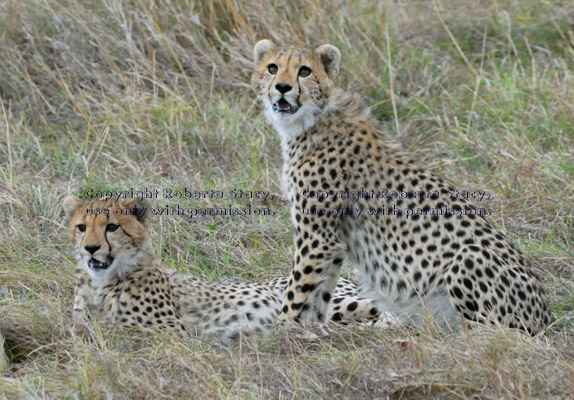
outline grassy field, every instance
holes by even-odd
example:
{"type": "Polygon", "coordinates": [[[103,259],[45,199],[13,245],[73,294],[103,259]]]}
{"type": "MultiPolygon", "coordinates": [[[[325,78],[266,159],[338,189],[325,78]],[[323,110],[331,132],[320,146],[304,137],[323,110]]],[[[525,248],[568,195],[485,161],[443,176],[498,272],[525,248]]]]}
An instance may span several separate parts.
{"type": "Polygon", "coordinates": [[[264,5],[254,0],[187,1],[115,0],[0,0],[0,398],[418,398],[574,398],[574,6],[570,0],[305,1],[297,0],[264,5]],[[265,122],[249,85],[253,44],[264,37],[283,44],[314,46],[331,42],[343,53],[339,86],[361,93],[383,125],[418,161],[462,189],[485,190],[493,197],[482,203],[492,211],[492,218],[536,264],[556,319],[545,334],[533,338],[516,331],[483,327],[448,336],[429,327],[381,329],[331,326],[312,339],[297,327],[280,327],[258,338],[224,346],[202,339],[176,338],[163,334],[104,325],[76,326],[72,325],[73,265],[61,204],[67,194],[83,195],[87,190],[162,188],[224,191],[225,198],[157,200],[156,206],[179,205],[185,208],[268,206],[275,215],[242,217],[159,216],[151,218],[153,248],[167,266],[209,279],[261,280],[289,273],[293,248],[292,229],[286,204],[279,200],[281,162],[278,137],[265,122]],[[271,191],[277,198],[265,204],[248,198],[229,199],[230,189],[271,191]]]}

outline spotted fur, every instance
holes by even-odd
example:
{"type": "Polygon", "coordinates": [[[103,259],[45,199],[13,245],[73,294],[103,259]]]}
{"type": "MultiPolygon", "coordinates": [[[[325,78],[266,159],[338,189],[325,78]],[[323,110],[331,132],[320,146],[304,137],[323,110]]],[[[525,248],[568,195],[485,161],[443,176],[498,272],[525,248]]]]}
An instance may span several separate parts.
{"type": "MultiPolygon", "coordinates": [[[[67,197],[64,202],[64,208],[69,219],[69,235],[75,246],[78,263],[76,271],[77,282],[74,306],[74,312],[77,318],[83,319],[86,311],[94,317],[112,324],[146,327],[165,330],[175,333],[210,334],[224,341],[239,337],[241,333],[256,332],[276,322],[287,284],[287,278],[278,278],[264,283],[212,282],[179,273],[162,267],[155,258],[147,243],[147,227],[149,203],[132,199],[118,201],[104,200],[82,201],[75,197],[67,197]]],[[[330,304],[329,315],[332,320],[377,320],[382,317],[372,301],[358,296],[358,286],[346,279],[339,279],[334,299],[330,304]]]]}
{"type": "Polygon", "coordinates": [[[295,233],[294,265],[279,319],[326,320],[328,308],[344,259],[348,259],[355,267],[365,295],[376,300],[380,308],[399,312],[406,320],[420,320],[419,315],[429,313],[457,329],[461,320],[488,321],[537,333],[549,324],[550,315],[544,292],[527,258],[463,197],[446,199],[455,190],[439,177],[416,163],[413,159],[390,144],[359,96],[332,88],[341,55],[334,46],[324,45],[315,50],[292,47],[279,47],[267,39],[255,45],[255,71],[252,78],[252,86],[261,102],[268,120],[280,136],[283,159],[283,190],[290,203],[295,233]],[[383,195],[392,192],[407,193],[407,197],[391,198],[383,195]],[[423,215],[406,216],[406,210],[417,210],[423,215]],[[445,206],[455,213],[444,212],[445,206]]]}

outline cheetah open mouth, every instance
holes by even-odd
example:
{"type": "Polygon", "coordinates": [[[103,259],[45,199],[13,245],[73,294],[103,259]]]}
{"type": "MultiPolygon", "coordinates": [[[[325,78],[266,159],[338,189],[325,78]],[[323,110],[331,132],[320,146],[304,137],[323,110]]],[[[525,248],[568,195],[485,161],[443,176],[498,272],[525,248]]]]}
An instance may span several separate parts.
{"type": "Polygon", "coordinates": [[[108,257],[105,262],[100,261],[94,258],[91,258],[88,262],[88,264],[89,268],[94,269],[101,269],[105,270],[106,269],[112,264],[113,260],[111,257],[108,257]]]}
{"type": "Polygon", "coordinates": [[[295,105],[291,105],[285,98],[281,97],[277,102],[273,104],[273,110],[278,113],[286,113],[291,114],[295,113],[298,109],[299,108],[295,105]]]}

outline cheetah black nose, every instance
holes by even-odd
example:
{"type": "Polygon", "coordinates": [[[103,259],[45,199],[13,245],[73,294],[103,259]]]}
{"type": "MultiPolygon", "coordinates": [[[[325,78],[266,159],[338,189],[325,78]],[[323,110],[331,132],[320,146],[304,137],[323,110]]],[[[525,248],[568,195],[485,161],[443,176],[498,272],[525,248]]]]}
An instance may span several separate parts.
{"type": "Polygon", "coordinates": [[[86,250],[91,254],[93,255],[95,252],[101,248],[101,246],[96,244],[90,244],[85,246],[85,250],[86,250]]]}
{"type": "Polygon", "coordinates": [[[283,94],[289,92],[292,88],[292,86],[286,83],[277,83],[276,86],[275,86],[278,91],[283,94]]]}

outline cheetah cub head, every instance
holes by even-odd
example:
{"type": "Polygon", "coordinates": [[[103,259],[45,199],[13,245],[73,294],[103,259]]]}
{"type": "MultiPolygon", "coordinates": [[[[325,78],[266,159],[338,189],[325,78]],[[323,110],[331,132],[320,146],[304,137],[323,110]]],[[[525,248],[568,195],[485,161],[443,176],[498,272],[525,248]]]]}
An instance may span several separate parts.
{"type": "Polygon", "coordinates": [[[254,52],[255,71],[252,77],[252,87],[263,104],[267,119],[281,137],[283,142],[288,142],[310,128],[327,104],[333,85],[333,81],[339,71],[340,51],[332,45],[325,44],[314,50],[292,47],[279,47],[269,40],[261,40],[255,45],[254,52]]]}
{"type": "Polygon", "coordinates": [[[85,202],[71,195],[64,200],[63,207],[69,220],[69,237],[76,245],[76,256],[80,267],[84,268],[92,278],[100,280],[120,278],[132,272],[137,265],[147,238],[146,219],[148,204],[146,200],[127,199],[118,201],[109,200],[90,200],[85,202]]]}

